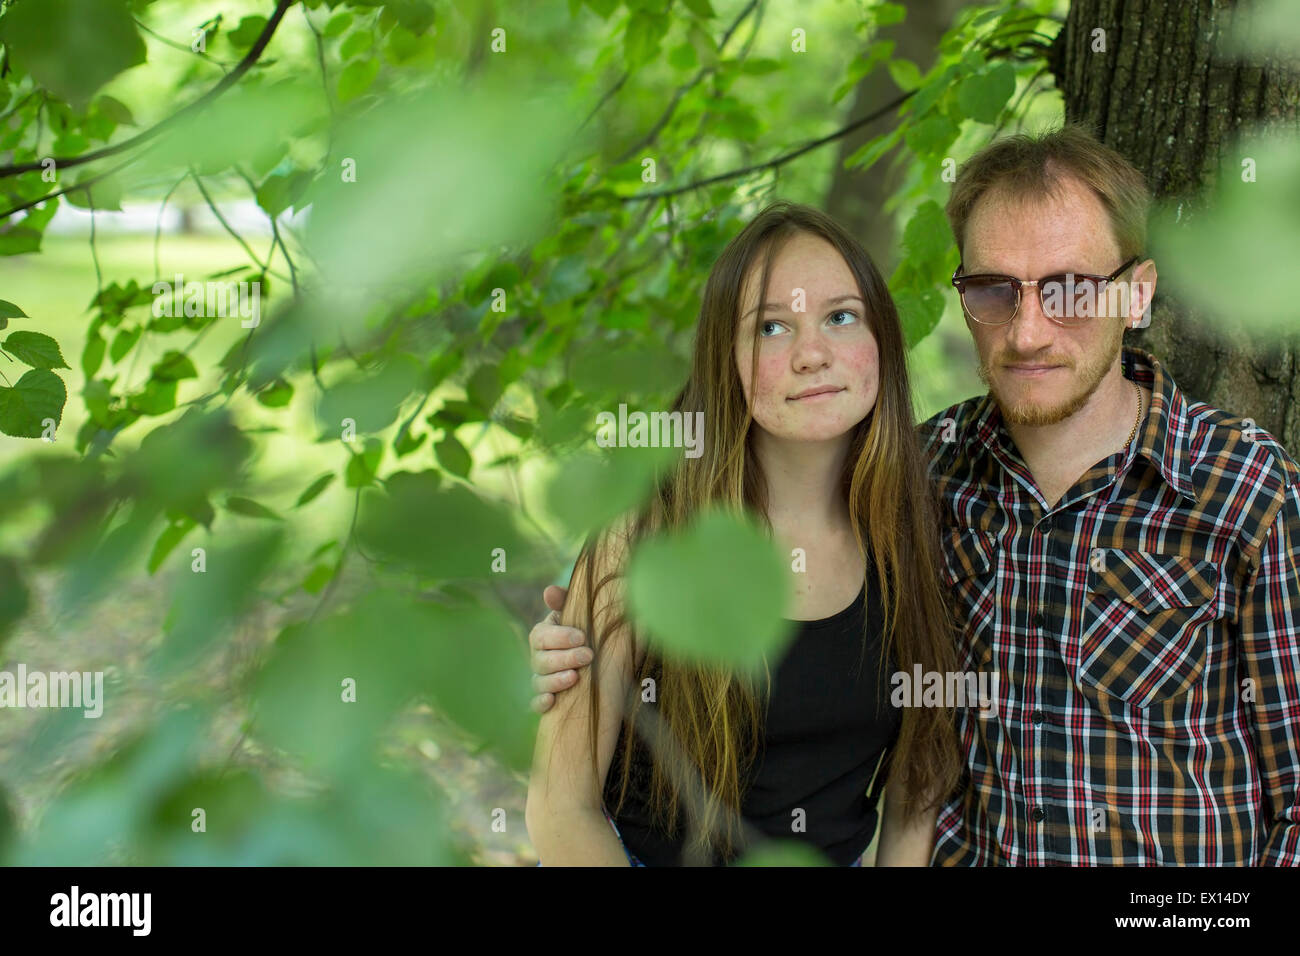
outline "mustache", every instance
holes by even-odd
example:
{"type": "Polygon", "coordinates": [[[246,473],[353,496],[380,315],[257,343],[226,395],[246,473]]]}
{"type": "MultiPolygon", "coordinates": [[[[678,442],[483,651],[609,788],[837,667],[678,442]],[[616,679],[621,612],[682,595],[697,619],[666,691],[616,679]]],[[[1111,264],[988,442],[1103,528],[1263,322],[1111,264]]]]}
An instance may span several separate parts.
{"type": "Polygon", "coordinates": [[[1003,353],[990,364],[999,366],[1004,365],[1056,365],[1069,368],[1073,365],[1063,357],[1042,358],[1032,357],[1024,357],[1003,353]]]}

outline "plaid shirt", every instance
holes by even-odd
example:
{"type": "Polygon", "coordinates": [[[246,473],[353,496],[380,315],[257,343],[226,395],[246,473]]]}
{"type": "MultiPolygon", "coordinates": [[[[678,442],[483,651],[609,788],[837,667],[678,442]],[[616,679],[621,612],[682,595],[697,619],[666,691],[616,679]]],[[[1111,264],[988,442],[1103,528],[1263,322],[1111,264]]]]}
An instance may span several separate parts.
{"type": "Polygon", "coordinates": [[[1095,464],[1051,508],[1046,505],[989,395],[954,405],[920,426],[943,511],[947,583],[964,626],[960,667],[996,676],[993,708],[957,710],[967,765],[962,784],[939,814],[934,865],[1163,865],[1300,864],[1300,468],[1269,434],[1205,403],[1189,402],[1151,354],[1125,347],[1122,373],[1152,390],[1153,400],[1135,446],[1095,464]]]}

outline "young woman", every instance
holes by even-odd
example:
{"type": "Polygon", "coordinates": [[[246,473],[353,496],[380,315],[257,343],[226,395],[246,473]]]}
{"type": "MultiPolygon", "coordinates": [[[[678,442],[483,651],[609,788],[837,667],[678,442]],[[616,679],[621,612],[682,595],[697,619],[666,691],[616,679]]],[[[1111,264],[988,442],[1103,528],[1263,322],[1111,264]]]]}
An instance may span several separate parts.
{"type": "Polygon", "coordinates": [[[901,324],[884,282],[863,248],[829,217],[809,207],[777,202],[763,211],[729,243],[712,269],[704,291],[690,375],[673,410],[705,413],[703,455],[679,460],[640,513],[588,541],[577,561],[560,625],[542,624],[533,632],[534,647],[558,647],[577,627],[594,637],[592,667],[578,667],[573,692],[560,692],[541,720],[526,809],[528,830],[543,865],[662,865],[729,862],[766,838],[803,840],[840,865],[856,865],[874,835],[882,783],[888,792],[878,864],[928,864],[938,803],[954,788],[960,763],[950,709],[891,707],[891,673],[955,670],[953,628],[941,586],[936,508],[914,425],[901,324]],[[765,524],[785,555],[803,548],[806,571],[792,573],[796,637],[764,681],[661,657],[636,638],[623,609],[622,572],[627,554],[643,536],[684,525],[705,506],[741,507],[765,524]],[[641,702],[644,679],[654,679],[655,701],[641,702]]]}

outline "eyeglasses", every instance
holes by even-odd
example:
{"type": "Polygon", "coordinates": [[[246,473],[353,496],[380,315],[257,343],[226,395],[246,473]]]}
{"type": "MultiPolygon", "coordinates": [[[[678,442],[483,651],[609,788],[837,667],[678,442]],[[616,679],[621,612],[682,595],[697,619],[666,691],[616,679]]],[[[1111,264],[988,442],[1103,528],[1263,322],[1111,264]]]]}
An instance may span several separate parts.
{"type": "Polygon", "coordinates": [[[1115,314],[1115,307],[1127,304],[1112,301],[1113,296],[1105,295],[1106,311],[1099,311],[1106,287],[1139,260],[1141,256],[1134,256],[1108,276],[1068,273],[1051,275],[1035,280],[1022,280],[1012,276],[993,274],[960,275],[962,264],[955,269],[951,282],[959,292],[964,309],[974,321],[988,325],[1002,325],[1011,321],[1018,312],[1023,286],[1036,286],[1043,314],[1059,325],[1070,327],[1082,325],[1094,316],[1115,314]]]}

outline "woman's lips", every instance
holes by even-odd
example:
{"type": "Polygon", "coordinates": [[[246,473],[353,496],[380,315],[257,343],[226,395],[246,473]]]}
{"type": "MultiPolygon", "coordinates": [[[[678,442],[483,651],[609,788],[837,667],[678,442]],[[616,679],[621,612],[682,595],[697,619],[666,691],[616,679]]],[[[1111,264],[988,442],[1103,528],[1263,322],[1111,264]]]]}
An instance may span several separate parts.
{"type": "Polygon", "coordinates": [[[787,399],[789,401],[808,401],[827,398],[831,397],[845,390],[841,388],[827,388],[825,389],[820,389],[810,394],[805,394],[787,399]]]}

